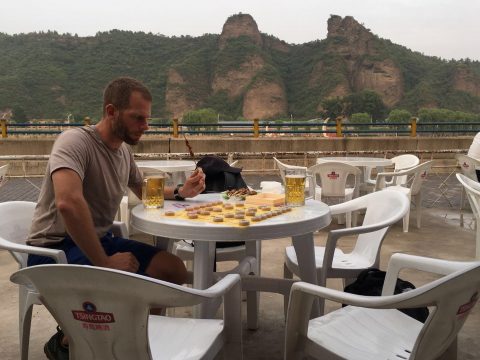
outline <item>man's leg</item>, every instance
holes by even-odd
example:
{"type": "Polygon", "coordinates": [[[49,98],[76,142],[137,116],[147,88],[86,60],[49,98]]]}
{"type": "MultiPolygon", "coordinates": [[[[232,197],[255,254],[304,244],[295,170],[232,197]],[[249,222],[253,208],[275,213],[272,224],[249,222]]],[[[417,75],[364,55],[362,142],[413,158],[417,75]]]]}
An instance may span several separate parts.
{"type": "Polygon", "coordinates": [[[165,251],[160,251],[155,254],[151,260],[145,271],[145,274],[151,277],[162,280],[178,284],[184,284],[187,280],[187,270],[182,260],[177,256],[172,254],[165,251]]]}

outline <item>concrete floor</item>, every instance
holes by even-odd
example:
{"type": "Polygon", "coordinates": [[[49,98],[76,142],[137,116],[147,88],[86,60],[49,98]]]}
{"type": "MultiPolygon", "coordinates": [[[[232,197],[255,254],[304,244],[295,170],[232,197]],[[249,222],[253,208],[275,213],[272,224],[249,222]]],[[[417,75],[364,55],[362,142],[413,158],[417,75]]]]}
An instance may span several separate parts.
{"type": "MultiPolygon", "coordinates": [[[[445,177],[430,176],[425,190],[424,205],[429,209],[424,209],[421,230],[414,226],[414,210],[412,210],[411,227],[409,233],[404,234],[400,223],[395,225],[388,234],[384,242],[381,253],[381,268],[385,269],[389,258],[393,253],[398,252],[455,260],[472,260],[475,252],[475,241],[474,224],[471,214],[467,212],[464,227],[459,227],[459,214],[457,210],[459,199],[459,186],[453,176],[447,179],[450,186],[442,197],[440,193],[445,177]]],[[[264,293],[261,296],[259,329],[255,331],[244,330],[244,359],[283,359],[284,326],[283,307],[283,298],[279,295],[264,293]]],[[[18,359],[18,298],[16,286],[9,281],[9,276],[18,268],[13,259],[6,251],[0,251],[0,360],[18,359]]],[[[45,359],[42,347],[54,332],[56,323],[43,306],[34,306],[30,344],[30,359],[45,359]]],[[[459,336],[458,351],[458,359],[465,360],[480,359],[480,306],[476,306],[467,320],[459,336]]],[[[290,244],[290,239],[279,239],[262,242],[262,272],[266,277],[283,277],[283,258],[284,248],[290,244]]],[[[35,201],[42,179],[12,179],[0,190],[0,201],[23,200],[35,201]]],[[[432,275],[409,271],[401,274],[402,278],[413,282],[417,287],[434,279],[432,275]]],[[[320,245],[324,244],[326,232],[322,231],[316,235],[316,243],[320,245]]],[[[340,280],[329,280],[328,287],[340,289],[342,285],[340,280]]],[[[339,245],[347,251],[352,247],[348,240],[339,245]]],[[[327,312],[335,309],[339,305],[327,303],[327,312]]],[[[176,314],[189,314],[190,310],[180,310],[176,314]]],[[[220,270],[224,269],[232,264],[225,263],[220,265],[220,270]]],[[[258,178],[249,185],[258,184],[258,178]]],[[[263,178],[262,180],[276,180],[263,178]]]]}
{"type": "MultiPolygon", "coordinates": [[[[471,214],[467,214],[464,228],[459,226],[458,212],[433,208],[424,212],[422,229],[412,227],[409,233],[402,233],[401,224],[395,225],[388,234],[381,251],[381,268],[385,268],[391,253],[399,252],[455,260],[471,260],[474,253],[474,234],[471,214]]],[[[279,295],[263,293],[261,297],[260,318],[260,328],[255,331],[244,330],[244,359],[282,359],[284,330],[283,299],[279,295]]],[[[17,267],[11,256],[6,251],[0,251],[0,302],[1,306],[0,311],[0,360],[18,359],[18,329],[17,290],[15,285],[9,282],[9,276],[17,267]]],[[[43,352],[43,345],[54,332],[56,323],[43,306],[34,306],[30,345],[30,359],[45,359],[43,352]]],[[[480,307],[478,306],[472,311],[459,336],[459,350],[458,359],[480,359],[480,338],[478,334],[480,327],[480,307]]],[[[263,241],[262,271],[266,276],[281,277],[283,273],[282,269],[284,248],[290,244],[290,239],[263,241]]],[[[412,272],[405,272],[401,277],[411,281],[417,286],[434,279],[431,275],[412,272]]],[[[316,244],[324,244],[325,232],[321,232],[316,235],[316,244]]],[[[327,286],[339,289],[341,285],[340,280],[330,280],[327,286]]],[[[348,240],[340,246],[347,250],[352,247],[348,240]]],[[[338,305],[327,304],[328,312],[338,305]]],[[[223,268],[230,264],[223,264],[223,268]]]]}

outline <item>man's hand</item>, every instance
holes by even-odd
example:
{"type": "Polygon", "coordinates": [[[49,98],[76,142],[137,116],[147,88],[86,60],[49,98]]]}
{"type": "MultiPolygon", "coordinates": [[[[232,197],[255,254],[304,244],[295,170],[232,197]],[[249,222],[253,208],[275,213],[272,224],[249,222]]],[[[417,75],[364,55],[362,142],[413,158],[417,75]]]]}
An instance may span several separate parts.
{"type": "Polygon", "coordinates": [[[192,174],[186,181],[184,185],[179,189],[179,195],[185,198],[193,197],[201,193],[205,188],[205,175],[201,168],[197,168],[192,174]]]}
{"type": "Polygon", "coordinates": [[[107,262],[101,265],[104,267],[120,270],[136,273],[139,267],[139,264],[135,256],[130,252],[125,252],[121,253],[117,253],[107,258],[107,262]]]}

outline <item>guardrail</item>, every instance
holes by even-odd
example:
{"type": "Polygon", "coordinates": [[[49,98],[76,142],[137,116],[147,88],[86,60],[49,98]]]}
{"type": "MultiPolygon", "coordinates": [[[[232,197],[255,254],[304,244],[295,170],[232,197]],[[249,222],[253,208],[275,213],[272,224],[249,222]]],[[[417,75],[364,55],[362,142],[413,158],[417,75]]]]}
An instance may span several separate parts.
{"type": "MultiPolygon", "coordinates": [[[[146,135],[164,135],[176,138],[184,134],[193,135],[236,135],[241,136],[249,135],[255,137],[280,135],[285,136],[292,135],[317,135],[327,137],[336,137],[370,135],[384,136],[388,135],[416,137],[418,135],[443,136],[449,134],[467,135],[480,131],[480,122],[419,122],[417,118],[412,118],[410,123],[392,123],[388,122],[366,123],[347,123],[338,117],[334,123],[314,122],[283,122],[261,121],[256,118],[252,121],[234,122],[192,123],[181,123],[178,119],[174,119],[168,124],[151,123],[146,135]]],[[[89,119],[81,123],[43,123],[39,124],[23,123],[9,123],[4,119],[0,120],[2,139],[12,135],[57,135],[67,128],[83,126],[90,123],[89,119]]]]}

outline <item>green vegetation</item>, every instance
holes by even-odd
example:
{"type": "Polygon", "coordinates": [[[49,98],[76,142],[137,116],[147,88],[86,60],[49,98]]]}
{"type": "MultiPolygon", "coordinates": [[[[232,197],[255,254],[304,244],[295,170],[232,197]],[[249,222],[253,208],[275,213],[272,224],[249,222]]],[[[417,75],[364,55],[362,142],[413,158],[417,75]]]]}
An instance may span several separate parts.
{"type": "Polygon", "coordinates": [[[12,110],[12,120],[19,122],[41,118],[70,118],[79,121],[89,115],[94,123],[100,118],[102,90],[106,83],[117,76],[132,76],[144,82],[152,91],[154,98],[152,117],[169,118],[165,102],[168,79],[174,70],[182,80],[168,86],[181,91],[185,98],[206,116],[207,110],[222,120],[241,120],[245,90],[262,82],[276,82],[285,88],[288,108],[285,117],[296,120],[324,117],[336,118],[339,114],[356,119],[358,114],[367,114],[374,121],[405,122],[412,116],[418,115],[422,121],[432,115],[421,108],[434,107],[451,121],[473,119],[480,110],[480,98],[464,91],[455,90],[459,74],[474,84],[480,82],[480,62],[471,60],[449,61],[427,56],[374,36],[370,44],[373,53],[352,59],[336,48],[349,46],[347,39],[338,36],[299,45],[288,44],[270,35],[262,35],[265,44],[259,47],[247,36],[229,39],[222,50],[218,49],[219,35],[207,34],[196,38],[187,36],[171,37],[149,33],[113,30],[88,37],[50,32],[10,35],[0,33],[0,110],[12,110]],[[403,97],[393,110],[386,107],[379,94],[367,89],[359,89],[352,78],[352,67],[390,59],[400,70],[403,81],[403,97]],[[220,76],[227,78],[230,71],[241,71],[242,64],[257,58],[261,59],[264,65],[239,96],[231,99],[226,91],[212,92],[213,78],[220,76]],[[349,94],[345,96],[328,97],[332,94],[349,94]]]}

